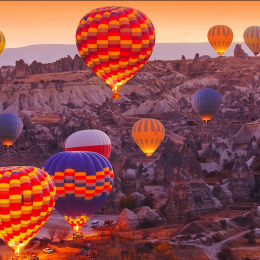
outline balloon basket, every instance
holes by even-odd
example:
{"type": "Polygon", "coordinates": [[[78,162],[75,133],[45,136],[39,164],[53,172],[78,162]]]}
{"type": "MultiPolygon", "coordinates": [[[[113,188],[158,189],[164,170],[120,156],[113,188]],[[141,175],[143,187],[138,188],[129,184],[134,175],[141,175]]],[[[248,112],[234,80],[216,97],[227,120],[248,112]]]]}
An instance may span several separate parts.
{"type": "Polygon", "coordinates": [[[146,156],[149,157],[153,154],[151,153],[146,153],[146,156]]]}
{"type": "Polygon", "coordinates": [[[121,96],[118,92],[114,92],[112,95],[113,100],[114,99],[118,99],[122,97],[121,96]]]}

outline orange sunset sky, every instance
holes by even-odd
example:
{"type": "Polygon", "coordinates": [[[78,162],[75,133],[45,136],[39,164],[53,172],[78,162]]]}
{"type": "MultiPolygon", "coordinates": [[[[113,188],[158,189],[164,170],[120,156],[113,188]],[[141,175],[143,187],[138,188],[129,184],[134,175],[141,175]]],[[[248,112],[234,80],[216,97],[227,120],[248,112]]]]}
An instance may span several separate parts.
{"type": "Polygon", "coordinates": [[[233,30],[234,36],[233,42],[243,42],[243,33],[246,28],[253,25],[260,25],[260,2],[256,1],[18,1],[1,1],[0,6],[0,30],[5,34],[7,42],[6,48],[19,47],[36,44],[75,44],[75,34],[78,23],[83,16],[93,9],[110,5],[127,6],[139,9],[147,15],[152,21],[155,27],[156,33],[156,43],[206,42],[208,29],[214,25],[221,24],[227,25],[233,30]]]}

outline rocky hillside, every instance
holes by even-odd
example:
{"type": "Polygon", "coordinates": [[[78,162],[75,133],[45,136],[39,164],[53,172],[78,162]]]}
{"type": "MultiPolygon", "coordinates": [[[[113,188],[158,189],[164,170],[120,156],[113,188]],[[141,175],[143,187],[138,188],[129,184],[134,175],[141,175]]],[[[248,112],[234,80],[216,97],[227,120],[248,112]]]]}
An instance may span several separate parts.
{"type": "Polygon", "coordinates": [[[121,89],[122,99],[112,101],[110,88],[90,70],[86,66],[79,56],[63,58],[53,63],[43,64],[37,61],[27,64],[22,60],[17,61],[15,67],[7,66],[0,68],[0,112],[11,112],[20,116],[25,124],[23,132],[12,148],[5,151],[1,145],[1,165],[14,164],[30,164],[40,167],[49,156],[62,150],[64,140],[73,132],[84,129],[99,129],[107,133],[112,141],[113,150],[110,159],[115,171],[116,180],[113,191],[102,210],[118,212],[118,199],[127,196],[132,196],[132,207],[148,206],[154,209],[166,219],[173,221],[184,221],[195,214],[220,208],[238,201],[249,200],[258,196],[257,177],[258,167],[257,160],[259,142],[253,131],[249,140],[245,138],[246,132],[240,132],[239,143],[235,136],[244,124],[259,119],[260,91],[259,57],[247,57],[238,44],[234,52],[234,57],[228,57],[200,59],[198,54],[191,60],[186,59],[165,61],[157,60],[148,62],[141,71],[121,89]],[[136,145],[131,136],[131,128],[136,121],[145,117],[152,117],[162,121],[166,130],[166,137],[153,156],[147,158],[136,145]],[[198,90],[205,87],[210,87],[219,91],[224,101],[218,113],[207,127],[199,118],[191,107],[191,97],[198,90]],[[246,179],[247,185],[243,185],[246,179]]]}

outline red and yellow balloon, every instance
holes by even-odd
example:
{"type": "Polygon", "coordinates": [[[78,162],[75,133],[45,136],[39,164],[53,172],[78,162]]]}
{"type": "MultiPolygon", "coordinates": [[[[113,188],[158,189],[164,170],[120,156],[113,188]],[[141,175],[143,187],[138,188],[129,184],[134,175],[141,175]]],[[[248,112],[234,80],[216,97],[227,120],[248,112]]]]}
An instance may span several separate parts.
{"type": "Polygon", "coordinates": [[[97,8],[88,13],[80,20],[76,33],[76,42],[78,50],[85,62],[93,71],[100,78],[111,88],[113,93],[112,98],[120,98],[121,96],[118,92],[126,82],[132,78],[145,64],[151,56],[155,43],[155,32],[153,24],[145,14],[138,10],[133,8],[112,6],[111,7],[97,8]]]}
{"type": "Polygon", "coordinates": [[[54,183],[48,174],[38,168],[21,166],[16,166],[12,167],[0,168],[0,236],[15,252],[15,254],[19,254],[27,244],[37,233],[48,219],[52,211],[56,198],[56,191],[54,183]]]}

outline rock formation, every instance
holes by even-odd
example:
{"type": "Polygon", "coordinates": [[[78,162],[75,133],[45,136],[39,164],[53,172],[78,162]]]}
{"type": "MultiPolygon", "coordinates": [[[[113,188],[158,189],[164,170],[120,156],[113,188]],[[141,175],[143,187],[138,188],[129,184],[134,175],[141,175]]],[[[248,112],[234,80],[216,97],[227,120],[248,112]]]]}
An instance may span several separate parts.
{"type": "Polygon", "coordinates": [[[246,58],[247,57],[243,49],[242,48],[241,44],[236,44],[234,51],[234,57],[242,58],[246,58]]]}
{"type": "Polygon", "coordinates": [[[119,175],[123,188],[123,193],[127,195],[130,195],[137,191],[137,192],[141,192],[143,190],[143,186],[141,176],[138,170],[137,164],[136,163],[132,161],[131,157],[128,157],[126,160],[121,172],[119,175]]]}
{"type": "Polygon", "coordinates": [[[120,214],[117,220],[117,228],[120,229],[136,229],[139,225],[139,220],[137,215],[128,209],[126,207],[120,214]]]}
{"type": "Polygon", "coordinates": [[[172,179],[172,184],[168,191],[168,198],[165,206],[160,208],[161,212],[165,214],[168,219],[172,221],[185,221],[196,213],[208,211],[221,207],[220,203],[217,199],[213,197],[210,189],[203,180],[203,175],[201,167],[196,158],[193,152],[190,150],[186,152],[184,160],[179,168],[175,169],[172,179]]]}
{"type": "Polygon", "coordinates": [[[16,61],[15,70],[13,71],[14,75],[14,78],[22,78],[26,76],[28,76],[32,74],[31,69],[28,64],[26,64],[22,59],[18,61],[16,61]]]}
{"type": "Polygon", "coordinates": [[[1,68],[0,70],[0,84],[4,83],[4,79],[2,75],[1,68]]]}
{"type": "Polygon", "coordinates": [[[175,168],[180,166],[184,159],[182,154],[179,149],[175,144],[169,137],[164,145],[162,153],[159,160],[156,164],[154,176],[155,180],[160,184],[169,184],[169,183],[171,179],[175,168]]]}
{"type": "Polygon", "coordinates": [[[226,188],[226,185],[219,185],[221,184],[217,182],[214,187],[212,191],[212,195],[219,200],[222,205],[230,205],[234,203],[233,196],[232,192],[226,188]]]}
{"type": "Polygon", "coordinates": [[[198,53],[196,53],[194,60],[192,62],[189,67],[189,71],[192,72],[201,72],[202,66],[200,58],[198,53]]]}
{"type": "Polygon", "coordinates": [[[188,67],[185,56],[183,54],[182,57],[179,67],[179,72],[185,75],[187,75],[189,71],[188,72],[188,67]]]}
{"type": "Polygon", "coordinates": [[[205,158],[218,159],[219,161],[218,171],[223,170],[226,165],[233,164],[235,159],[235,154],[232,147],[230,139],[223,139],[218,137],[214,137],[210,143],[206,148],[206,149],[201,151],[200,153],[200,157],[205,158]]]}
{"type": "Polygon", "coordinates": [[[154,210],[153,210],[146,206],[143,206],[136,214],[139,219],[140,224],[142,224],[147,221],[157,223],[155,222],[159,222],[161,219],[160,215],[154,210]]]}
{"type": "Polygon", "coordinates": [[[255,184],[255,180],[252,171],[245,161],[245,154],[241,153],[237,153],[237,158],[231,173],[229,174],[228,181],[228,189],[232,192],[234,201],[245,201],[249,200],[253,190],[255,184]]]}

